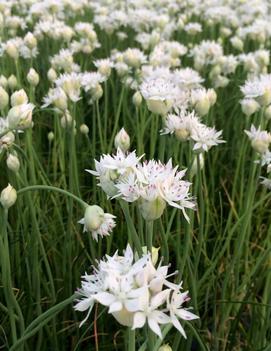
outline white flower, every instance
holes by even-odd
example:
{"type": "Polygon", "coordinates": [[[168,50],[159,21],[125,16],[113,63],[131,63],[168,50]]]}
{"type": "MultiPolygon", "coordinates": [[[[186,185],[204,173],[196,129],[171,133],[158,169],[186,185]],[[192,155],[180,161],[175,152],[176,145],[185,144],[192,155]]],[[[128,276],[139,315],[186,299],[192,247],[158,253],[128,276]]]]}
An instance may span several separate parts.
{"type": "Polygon", "coordinates": [[[180,88],[185,89],[192,89],[199,88],[204,80],[197,71],[188,67],[183,69],[175,70],[174,73],[173,77],[175,84],[177,84],[180,88]]]}
{"type": "Polygon", "coordinates": [[[174,290],[170,300],[169,298],[168,301],[168,308],[170,312],[170,316],[171,320],[172,323],[179,332],[186,338],[186,334],[180,322],[179,323],[179,319],[188,320],[192,320],[200,318],[186,309],[181,306],[186,302],[190,300],[188,296],[188,292],[187,291],[183,293],[179,292],[180,291],[174,290]]]}
{"type": "Polygon", "coordinates": [[[42,108],[48,107],[48,106],[52,104],[53,105],[59,110],[65,111],[67,108],[68,107],[67,96],[63,89],[61,88],[53,88],[55,89],[50,89],[48,93],[43,99],[44,105],[43,103],[42,108]]]}
{"type": "Polygon", "coordinates": [[[98,178],[100,182],[99,184],[108,196],[114,196],[117,194],[117,190],[116,185],[121,179],[125,179],[129,174],[134,172],[139,161],[141,157],[137,157],[135,151],[130,153],[126,154],[118,148],[116,155],[103,155],[99,161],[95,161],[95,171],[87,170],[90,173],[94,175],[98,178]]]}
{"type": "Polygon", "coordinates": [[[189,23],[184,26],[184,30],[189,34],[194,35],[198,33],[202,32],[202,25],[199,23],[195,22],[191,22],[189,23]]]}
{"type": "Polygon", "coordinates": [[[160,78],[151,79],[153,78],[147,78],[142,84],[140,88],[140,92],[146,101],[149,109],[151,112],[164,115],[171,109],[175,102],[179,94],[179,90],[176,85],[172,82],[166,79],[160,78]]]}
{"type": "Polygon", "coordinates": [[[196,125],[200,124],[200,120],[199,119],[196,115],[194,111],[190,112],[184,109],[176,110],[176,114],[169,114],[166,116],[164,128],[162,134],[169,134],[175,133],[176,137],[180,140],[182,141],[189,140],[193,127],[195,128],[196,125]]]}
{"type": "Polygon", "coordinates": [[[74,73],[67,74],[67,73],[60,75],[60,77],[56,79],[55,83],[57,87],[61,88],[66,94],[72,102],[77,102],[80,98],[81,81],[82,77],[80,74],[76,73],[72,72],[74,73]]]}
{"type": "Polygon", "coordinates": [[[193,149],[195,151],[203,152],[203,151],[207,152],[213,146],[215,146],[221,143],[224,143],[225,141],[220,139],[221,135],[222,135],[222,131],[217,131],[213,128],[208,127],[203,124],[200,124],[195,127],[192,130],[191,134],[191,138],[194,142],[195,143],[193,149]]]}
{"type": "Polygon", "coordinates": [[[108,213],[104,213],[103,209],[96,205],[92,205],[94,206],[89,206],[86,208],[84,218],[77,222],[84,225],[84,232],[89,231],[92,233],[92,236],[94,240],[98,241],[98,236],[104,237],[105,236],[109,236],[116,224],[114,220],[115,216],[112,215],[108,213]]]}
{"type": "Polygon", "coordinates": [[[246,81],[244,85],[240,88],[244,96],[248,99],[256,99],[259,104],[265,106],[271,103],[271,74],[263,74],[258,77],[255,77],[246,81]]]}
{"type": "Polygon", "coordinates": [[[190,196],[189,191],[190,183],[182,179],[186,171],[177,172],[177,167],[173,168],[171,160],[165,165],[158,161],[151,160],[138,165],[135,173],[123,181],[119,181],[116,185],[119,191],[118,196],[129,202],[139,200],[139,207],[144,218],[148,220],[153,220],[161,216],[167,203],[171,206],[181,209],[186,219],[188,220],[188,216],[186,215],[185,208],[190,208],[191,210],[195,206],[190,196]]]}
{"type": "Polygon", "coordinates": [[[267,189],[271,190],[271,179],[263,177],[259,177],[262,179],[261,184],[265,186],[267,189]]]}
{"type": "Polygon", "coordinates": [[[251,144],[252,146],[255,150],[256,151],[261,154],[264,154],[268,152],[269,145],[271,142],[271,135],[270,133],[266,131],[262,131],[260,128],[260,126],[257,130],[253,124],[252,125],[250,131],[245,130],[245,132],[248,136],[251,141],[251,144]]]}
{"type": "Polygon", "coordinates": [[[131,329],[142,328],[145,324],[147,320],[148,325],[152,331],[156,334],[162,339],[162,334],[160,329],[159,324],[169,324],[170,320],[169,316],[162,311],[157,310],[159,307],[164,304],[170,291],[169,289],[164,290],[160,292],[152,297],[147,288],[145,292],[140,299],[140,306],[139,311],[136,312],[134,316],[133,327],[131,329]]]}
{"type": "Polygon", "coordinates": [[[188,296],[187,292],[183,294],[179,292],[183,283],[175,284],[167,280],[172,274],[167,274],[169,266],[162,266],[161,261],[157,268],[153,265],[150,253],[145,254],[140,258],[134,254],[129,244],[121,257],[117,252],[112,256],[106,256],[105,259],[98,262],[98,267],[93,269],[93,274],[89,275],[85,274],[82,278],[81,289],[78,290],[78,298],[74,307],[78,311],[87,311],[87,315],[80,325],[81,325],[87,320],[95,302],[97,302],[109,308],[108,312],[122,325],[130,327],[133,329],[141,328],[147,323],[151,330],[161,338],[162,336],[160,325],[172,323],[179,329],[181,333],[185,336],[183,329],[179,327],[179,323],[177,318],[189,320],[199,318],[181,306],[188,300],[188,296]]]}

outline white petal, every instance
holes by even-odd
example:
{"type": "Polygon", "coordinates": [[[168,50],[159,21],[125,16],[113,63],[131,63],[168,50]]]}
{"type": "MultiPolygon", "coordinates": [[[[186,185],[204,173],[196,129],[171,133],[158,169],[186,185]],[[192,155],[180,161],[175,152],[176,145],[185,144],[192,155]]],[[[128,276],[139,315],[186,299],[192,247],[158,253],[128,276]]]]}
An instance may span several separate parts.
{"type": "Polygon", "coordinates": [[[134,316],[133,325],[132,329],[141,328],[143,327],[146,321],[146,317],[144,313],[142,312],[136,312],[134,316]]]}
{"type": "Polygon", "coordinates": [[[110,304],[109,313],[112,313],[120,311],[122,308],[123,307],[121,302],[119,301],[115,301],[117,302],[112,302],[114,303],[110,304]]]}
{"type": "Polygon", "coordinates": [[[100,303],[106,306],[108,306],[112,304],[112,303],[116,301],[116,297],[113,295],[109,293],[105,292],[102,292],[95,295],[94,296],[95,299],[100,303]]]}
{"type": "Polygon", "coordinates": [[[139,300],[137,299],[133,299],[129,300],[126,300],[124,304],[126,309],[130,312],[135,312],[139,310],[140,309],[139,300]]]}
{"type": "Polygon", "coordinates": [[[152,313],[152,317],[160,324],[166,324],[170,322],[171,320],[171,319],[168,315],[161,311],[153,311],[152,313]]]}
{"type": "Polygon", "coordinates": [[[148,324],[151,330],[161,338],[159,339],[162,339],[162,335],[161,330],[156,320],[152,318],[148,318],[148,324]]]}
{"type": "Polygon", "coordinates": [[[184,330],[177,318],[175,316],[171,318],[172,323],[177,330],[182,334],[185,339],[187,338],[186,335],[185,331],[184,330]]]}
{"type": "Polygon", "coordinates": [[[87,298],[80,301],[74,306],[74,309],[78,311],[84,311],[88,309],[88,308],[92,308],[93,307],[94,301],[93,297],[89,297],[91,298],[87,298]]]}
{"type": "Polygon", "coordinates": [[[176,313],[181,319],[187,320],[191,320],[198,319],[199,317],[192,313],[187,310],[183,309],[179,309],[181,310],[177,310],[176,313]]]}
{"type": "Polygon", "coordinates": [[[153,297],[152,296],[151,303],[151,308],[154,309],[155,309],[161,305],[165,302],[170,291],[170,289],[167,289],[160,292],[153,297]]]}

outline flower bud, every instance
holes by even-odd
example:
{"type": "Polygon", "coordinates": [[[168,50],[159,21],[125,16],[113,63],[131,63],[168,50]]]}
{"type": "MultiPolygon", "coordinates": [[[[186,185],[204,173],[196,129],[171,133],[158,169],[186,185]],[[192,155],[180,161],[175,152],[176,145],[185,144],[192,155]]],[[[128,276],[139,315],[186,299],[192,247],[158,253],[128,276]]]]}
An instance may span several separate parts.
{"type": "Polygon", "coordinates": [[[2,190],[0,197],[0,202],[5,209],[9,209],[16,201],[17,197],[17,193],[15,189],[9,184],[7,187],[2,190]]]}
{"type": "Polygon", "coordinates": [[[109,61],[109,63],[107,62],[103,62],[105,63],[101,63],[98,67],[98,71],[102,76],[109,77],[111,73],[111,65],[109,61]]]}
{"type": "Polygon", "coordinates": [[[173,101],[169,99],[167,100],[160,100],[148,99],[147,102],[147,106],[150,111],[156,114],[165,115],[166,115],[173,105],[173,101]]]}
{"type": "Polygon", "coordinates": [[[9,128],[13,129],[18,127],[20,120],[20,110],[19,106],[15,106],[9,110],[8,115],[7,117],[8,121],[9,128]]]}
{"type": "Polygon", "coordinates": [[[51,143],[54,139],[54,133],[51,131],[50,131],[47,136],[49,142],[51,143]]]}
{"type": "Polygon", "coordinates": [[[16,155],[10,154],[9,154],[7,158],[6,162],[8,169],[15,173],[19,171],[20,166],[20,162],[18,157],[16,155]]]}
{"type": "MultiPolygon", "coordinates": [[[[159,256],[159,252],[160,248],[159,247],[157,248],[152,246],[151,256],[153,265],[155,266],[158,260],[159,256]]],[[[147,246],[143,246],[142,249],[143,254],[147,254],[148,252],[147,246]]]]}
{"type": "Polygon", "coordinates": [[[162,198],[158,197],[155,200],[151,201],[143,200],[145,199],[140,200],[139,207],[141,213],[144,219],[148,221],[152,221],[156,219],[160,218],[163,213],[166,206],[166,203],[162,198]]]}
{"type": "Polygon", "coordinates": [[[80,132],[84,135],[88,135],[89,131],[89,127],[85,124],[82,124],[80,127],[80,132]]]}
{"type": "Polygon", "coordinates": [[[242,40],[240,38],[236,37],[232,37],[230,40],[233,47],[237,50],[242,51],[244,46],[244,44],[242,40]]]}
{"type": "Polygon", "coordinates": [[[103,95],[103,90],[101,85],[99,84],[97,84],[95,88],[91,90],[92,99],[95,100],[99,100],[103,95]]]}
{"type": "Polygon", "coordinates": [[[208,89],[207,94],[211,107],[212,106],[216,103],[217,99],[217,95],[215,90],[213,89],[208,89]]]}
{"type": "Polygon", "coordinates": [[[251,143],[252,148],[257,152],[261,154],[263,154],[267,152],[269,148],[269,141],[267,140],[257,139],[253,139],[251,143]]]}
{"type": "Polygon", "coordinates": [[[47,77],[49,81],[53,82],[57,79],[57,75],[56,71],[52,68],[50,68],[47,73],[47,77]]]}
{"type": "Polygon", "coordinates": [[[0,86],[0,110],[6,109],[4,108],[8,105],[9,101],[9,96],[8,94],[2,86],[0,86]]]}
{"type": "Polygon", "coordinates": [[[157,350],[160,351],[172,351],[172,348],[167,344],[163,345],[157,350]]]}
{"type": "Polygon", "coordinates": [[[261,106],[266,106],[270,104],[271,102],[271,89],[267,88],[266,90],[265,88],[264,94],[261,96],[257,98],[257,100],[261,106]]]}
{"type": "Polygon", "coordinates": [[[17,47],[12,43],[7,43],[6,50],[7,55],[14,59],[15,60],[17,60],[19,57],[19,52],[17,47]]]}
{"type": "Polygon", "coordinates": [[[33,123],[32,122],[32,112],[34,108],[34,105],[29,103],[30,104],[24,104],[18,105],[13,107],[9,110],[7,118],[8,120],[9,128],[14,129],[12,128],[17,128],[24,129],[32,127],[33,123]]]}
{"type": "Polygon", "coordinates": [[[119,148],[124,152],[128,151],[130,146],[130,138],[128,134],[125,130],[126,129],[122,128],[115,137],[114,144],[117,149],[119,148]]]}
{"type": "Polygon", "coordinates": [[[11,95],[11,106],[17,106],[23,104],[27,104],[28,102],[28,97],[24,89],[20,89],[22,90],[16,91],[11,95]]]}
{"type": "Polygon", "coordinates": [[[220,34],[224,37],[228,37],[230,36],[232,32],[230,28],[225,27],[221,27],[220,30],[220,34]]]}
{"type": "Polygon", "coordinates": [[[14,90],[17,86],[18,85],[16,76],[12,74],[8,79],[8,87],[12,90],[14,90]]]}
{"type": "Polygon", "coordinates": [[[69,42],[74,34],[74,32],[72,28],[68,27],[66,27],[62,32],[63,37],[65,41],[69,42]]]}
{"type": "Polygon", "coordinates": [[[195,110],[199,116],[203,116],[207,114],[208,114],[210,107],[210,102],[208,97],[207,95],[205,96],[196,102],[195,106],[195,110]]]}
{"type": "Polygon", "coordinates": [[[14,133],[10,132],[7,133],[0,138],[0,146],[6,148],[10,147],[14,142],[15,141],[15,137],[14,133]]]}
{"type": "Polygon", "coordinates": [[[243,99],[241,102],[241,108],[243,113],[248,117],[255,113],[255,112],[259,110],[260,106],[257,101],[256,101],[253,99],[243,99]]]}
{"type": "Polygon", "coordinates": [[[104,212],[102,208],[96,205],[92,205],[94,206],[88,206],[85,211],[84,219],[84,223],[86,230],[90,232],[98,229],[104,221],[104,212]]]}
{"type": "Polygon", "coordinates": [[[136,55],[132,49],[127,49],[125,53],[124,54],[124,60],[127,65],[131,67],[137,68],[139,67],[141,62],[137,55],[136,55]]]}
{"type": "Polygon", "coordinates": [[[37,40],[34,35],[30,32],[29,32],[25,35],[24,40],[24,41],[26,45],[29,49],[34,49],[37,45],[37,40]]]}
{"type": "Polygon", "coordinates": [[[71,127],[73,122],[73,119],[69,112],[70,111],[65,111],[64,115],[62,117],[60,123],[61,121],[61,125],[63,129],[71,127]]]}
{"type": "Polygon", "coordinates": [[[184,128],[179,129],[175,130],[175,135],[177,139],[183,142],[183,141],[187,141],[190,135],[190,131],[184,128]]]}
{"type": "Polygon", "coordinates": [[[135,92],[132,98],[133,104],[137,107],[139,107],[141,105],[142,101],[142,96],[138,90],[137,92],[135,92]]]}
{"type": "Polygon", "coordinates": [[[31,68],[28,73],[27,76],[27,80],[31,86],[36,87],[38,85],[39,81],[39,74],[32,68],[31,68]]]}
{"type": "Polygon", "coordinates": [[[53,101],[54,106],[60,110],[65,111],[67,109],[68,105],[67,95],[66,95],[64,91],[61,90],[61,94],[59,94],[57,98],[53,101]]]}
{"type": "Polygon", "coordinates": [[[226,87],[229,83],[230,82],[228,78],[224,76],[220,75],[218,75],[213,81],[214,86],[217,88],[221,87],[222,88],[226,87]]]}
{"type": "Polygon", "coordinates": [[[4,88],[5,89],[6,89],[8,85],[8,81],[6,77],[3,75],[1,75],[0,78],[0,86],[4,88]]]}
{"type": "MultiPolygon", "coordinates": [[[[199,170],[198,167],[198,162],[197,155],[194,159],[191,169],[191,174],[192,178],[195,174],[197,174],[199,170]]],[[[200,170],[203,169],[204,165],[204,158],[203,153],[201,153],[198,155],[199,159],[199,164],[200,170]]]]}

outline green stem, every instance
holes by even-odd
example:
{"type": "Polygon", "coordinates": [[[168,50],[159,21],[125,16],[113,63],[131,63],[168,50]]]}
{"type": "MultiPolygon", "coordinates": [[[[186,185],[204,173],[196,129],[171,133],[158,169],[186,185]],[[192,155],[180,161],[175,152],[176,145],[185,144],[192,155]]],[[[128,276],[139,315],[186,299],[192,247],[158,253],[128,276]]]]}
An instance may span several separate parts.
{"type": "Polygon", "coordinates": [[[153,223],[155,222],[151,221],[148,221],[146,227],[147,231],[146,229],[146,238],[147,248],[150,253],[152,253],[153,239],[153,223]]]}
{"type": "Polygon", "coordinates": [[[17,193],[17,195],[19,195],[29,191],[43,190],[52,191],[58,192],[63,194],[75,200],[82,206],[85,208],[89,206],[87,203],[75,195],[71,193],[66,190],[58,188],[53,186],[41,185],[33,185],[35,186],[30,186],[20,189],[17,193]]]}
{"type": "Polygon", "coordinates": [[[128,328],[128,351],[136,351],[135,344],[135,330],[133,330],[130,328],[128,328]]]}

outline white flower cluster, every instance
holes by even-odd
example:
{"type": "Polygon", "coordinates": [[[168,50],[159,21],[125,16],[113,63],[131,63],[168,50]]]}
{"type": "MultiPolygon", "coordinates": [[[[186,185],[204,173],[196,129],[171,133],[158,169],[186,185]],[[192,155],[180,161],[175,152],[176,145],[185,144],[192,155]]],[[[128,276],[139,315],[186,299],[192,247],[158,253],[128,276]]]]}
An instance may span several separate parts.
{"type": "Polygon", "coordinates": [[[147,323],[150,329],[162,339],[161,326],[168,324],[173,324],[186,339],[186,334],[179,320],[193,320],[199,318],[184,306],[190,299],[188,295],[188,291],[181,292],[182,286],[182,281],[178,284],[168,281],[168,278],[176,273],[168,274],[169,266],[163,266],[161,261],[155,269],[155,262],[152,262],[150,253],[145,254],[137,260],[129,244],[121,257],[117,252],[112,256],[107,255],[105,259],[98,262],[97,268],[93,268],[93,274],[85,274],[82,278],[82,285],[78,292],[78,300],[74,307],[78,311],[87,311],[87,316],[81,323],[81,325],[86,322],[93,307],[96,302],[108,307],[108,312],[122,325],[130,327],[133,329],[141,328],[147,323]]]}
{"type": "Polygon", "coordinates": [[[184,141],[191,140],[193,143],[193,150],[199,152],[206,152],[212,147],[224,142],[224,140],[220,139],[222,133],[221,131],[217,132],[214,128],[211,128],[202,123],[199,118],[194,111],[190,112],[186,110],[182,109],[173,114],[168,114],[165,119],[165,125],[162,134],[174,134],[180,141],[184,141]]]}
{"type": "Polygon", "coordinates": [[[171,159],[165,164],[152,160],[141,163],[139,161],[142,156],[138,158],[134,152],[125,154],[119,148],[117,154],[112,156],[108,155],[104,155],[99,162],[95,161],[96,171],[87,170],[92,174],[98,177],[100,182],[99,184],[109,197],[114,197],[121,198],[129,202],[133,202],[137,201],[143,217],[147,220],[153,220],[159,218],[164,211],[166,204],[181,209],[186,219],[189,219],[184,209],[193,209],[195,205],[190,195],[189,191],[190,183],[182,179],[185,175],[185,171],[177,171],[177,167],[173,167],[171,159]]]}

